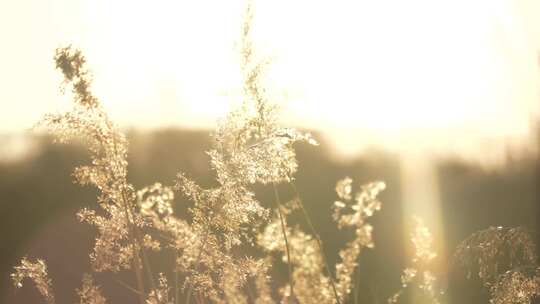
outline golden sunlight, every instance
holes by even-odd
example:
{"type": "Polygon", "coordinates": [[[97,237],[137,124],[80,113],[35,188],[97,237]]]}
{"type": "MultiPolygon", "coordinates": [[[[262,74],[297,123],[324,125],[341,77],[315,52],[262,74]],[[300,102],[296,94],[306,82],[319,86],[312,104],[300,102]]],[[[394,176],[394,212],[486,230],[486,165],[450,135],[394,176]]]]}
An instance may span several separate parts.
{"type": "MultiPolygon", "coordinates": [[[[102,248],[102,256],[92,255],[98,271],[134,268],[136,283],[140,303],[151,303],[143,297],[147,288],[151,299],[168,299],[167,279],[161,274],[154,278],[144,250],[159,251],[171,232],[173,242],[161,248],[174,249],[175,303],[180,303],[179,278],[185,279],[186,304],[197,296],[219,297],[210,287],[218,277],[225,297],[234,297],[250,273],[258,274],[257,288],[268,283],[269,259],[227,265],[229,255],[210,255],[210,251],[231,253],[246,240],[270,252],[278,250],[288,265],[288,282],[279,292],[292,301],[306,289],[332,295],[328,303],[342,303],[355,288],[355,302],[362,278],[353,279],[361,247],[374,248],[371,223],[366,220],[382,208],[377,196],[385,187],[382,183],[367,184],[353,197],[353,179],[348,177],[337,183],[333,217],[339,228],[349,227],[357,239],[335,254],[341,262],[331,272],[320,237],[309,219],[293,176],[302,161],[292,144],[298,141],[317,145],[311,134],[280,127],[272,108],[261,95],[278,104],[285,124],[315,132],[331,144],[333,156],[324,160],[336,168],[367,151],[383,151],[399,161],[384,165],[384,177],[392,180],[388,196],[404,208],[386,214],[393,224],[385,233],[411,235],[411,217],[418,216],[424,220],[415,230],[423,245],[413,237],[409,264],[416,265],[433,259],[437,273],[448,274],[451,237],[443,209],[455,201],[476,200],[476,192],[459,184],[456,192],[469,190],[473,196],[443,196],[443,159],[450,158],[478,165],[470,178],[485,188],[512,187],[514,183],[488,180],[482,169],[502,169],[510,158],[538,154],[540,99],[540,0],[395,0],[363,1],[253,0],[253,22],[244,20],[246,0],[149,1],[61,0],[20,0],[0,3],[0,85],[0,102],[0,161],[29,154],[31,141],[18,138],[46,113],[66,110],[75,99],[75,110],[65,115],[49,115],[44,121],[62,140],[76,133],[88,136],[93,165],[76,168],[74,177],[81,185],[93,184],[105,194],[98,197],[99,207],[110,213],[110,220],[84,208],[77,217],[99,227],[100,233],[115,240],[98,244],[123,244],[127,235],[133,243],[124,248],[102,248]],[[174,160],[196,171],[216,174],[216,188],[204,189],[180,170],[173,188],[159,183],[134,191],[154,171],[171,166],[163,160],[148,172],[142,164],[150,166],[156,154],[159,158],[174,155],[174,160]],[[217,148],[195,160],[176,157],[188,149],[206,149],[208,142],[199,139],[201,133],[186,129],[208,129],[225,116],[214,135],[217,148]],[[175,136],[166,133],[149,139],[139,129],[162,129],[180,126],[186,137],[175,142],[175,150],[157,145],[175,136]],[[269,213],[256,199],[254,184],[273,186],[276,213],[269,213]],[[313,286],[314,281],[294,278],[295,271],[311,263],[321,274],[318,284],[329,285],[325,290],[313,286]],[[303,234],[299,228],[287,229],[287,214],[301,210],[314,236],[303,234]],[[57,89],[62,80],[52,61],[55,48],[71,45],[56,52],[55,60],[72,92],[64,95],[57,89]],[[259,221],[270,214],[277,215],[257,238],[247,238],[243,233],[259,233],[259,221]],[[156,140],[151,152],[128,154],[128,141],[133,140],[134,151],[156,140]],[[173,219],[172,214],[179,208],[194,218],[187,221],[173,219]],[[177,191],[194,204],[178,207],[174,200],[177,191]],[[148,234],[137,234],[148,227],[166,236],[156,241],[148,234]],[[242,100],[255,101],[237,112],[229,111],[242,100]],[[128,184],[128,155],[131,174],[145,175],[128,184]],[[394,223],[401,215],[405,228],[395,231],[394,223]],[[136,131],[123,133],[113,122],[136,131]],[[267,57],[268,65],[262,68],[254,64],[267,57]],[[303,249],[312,254],[290,259],[303,249]],[[295,196],[279,187],[290,185],[295,196]],[[242,27],[248,37],[240,42],[242,27]],[[80,67],[88,64],[92,76],[80,67]],[[113,249],[122,253],[111,259],[113,249]],[[179,276],[179,269],[191,271],[179,276]]],[[[18,288],[25,277],[37,278],[42,294],[50,304],[54,302],[44,261],[23,259],[12,275],[18,288]]],[[[420,288],[436,299],[433,273],[423,270],[420,288]]],[[[404,290],[417,274],[416,269],[406,268],[400,278],[404,290]]],[[[308,173],[318,182],[326,163],[322,163],[308,173]]],[[[63,156],[55,151],[44,159],[55,166],[63,156]]],[[[539,172],[524,171],[514,179],[529,180],[539,172]]],[[[468,174],[452,167],[452,178],[458,179],[468,174]]],[[[497,225],[486,230],[496,235],[507,231],[497,225]]],[[[358,160],[352,172],[364,171],[364,160],[358,160]]],[[[50,175],[49,169],[33,169],[40,174],[50,175]]],[[[92,278],[84,276],[83,284],[92,285],[92,278]]],[[[77,156],[62,161],[78,163],[77,156]]],[[[390,237],[393,247],[401,243],[390,237]]],[[[296,275],[313,275],[311,270],[296,275]]],[[[24,169],[19,180],[27,179],[24,169]]]]}
{"type": "MultiPolygon", "coordinates": [[[[328,2],[289,1],[255,2],[257,9],[253,36],[259,51],[272,59],[268,77],[270,92],[281,100],[287,120],[305,127],[328,130],[343,152],[355,153],[367,144],[400,149],[447,149],[475,150],[470,143],[495,139],[528,138],[533,120],[537,117],[539,76],[537,60],[540,32],[539,4],[534,1],[394,1],[388,0],[375,3],[328,2]],[[353,144],[339,144],[344,137],[355,139],[353,144]]],[[[85,49],[94,71],[96,92],[122,124],[140,127],[182,126],[208,127],[229,108],[230,102],[236,100],[241,83],[237,63],[237,33],[243,2],[203,1],[180,2],[160,1],[150,3],[142,1],[51,1],[48,6],[39,1],[27,0],[18,2],[16,10],[31,8],[23,18],[4,9],[1,18],[7,24],[19,24],[19,29],[36,40],[16,41],[16,35],[3,35],[5,48],[0,75],[1,79],[14,84],[2,90],[0,97],[11,109],[2,113],[2,130],[26,128],[46,109],[58,105],[57,76],[45,59],[60,42],[75,44],[85,49]],[[25,83],[42,83],[33,90],[24,90],[25,83]],[[40,26],[29,26],[31,19],[40,20],[40,26]],[[27,56],[14,56],[22,50],[28,50],[27,56]],[[36,112],[27,116],[27,108],[36,112]]]]}
{"type": "MultiPolygon", "coordinates": [[[[254,38],[257,51],[271,58],[266,86],[281,104],[286,120],[303,127],[321,130],[332,140],[341,155],[356,155],[363,149],[374,146],[396,151],[401,154],[454,155],[469,157],[492,164],[504,161],[508,143],[512,143],[526,150],[536,149],[531,144],[538,110],[540,76],[537,61],[540,42],[540,4],[532,0],[510,1],[425,1],[421,0],[362,2],[337,1],[325,2],[276,0],[271,2],[255,1],[254,38]],[[487,146],[492,152],[488,158],[483,151],[487,146]]],[[[58,75],[51,67],[49,57],[58,42],[75,44],[85,50],[95,76],[95,90],[116,120],[127,126],[150,128],[176,126],[196,128],[212,126],[216,118],[224,115],[240,94],[241,74],[237,67],[238,31],[244,1],[195,1],[185,2],[163,1],[78,1],[54,0],[47,4],[34,0],[19,1],[12,10],[28,12],[19,15],[2,8],[3,32],[17,24],[20,31],[35,39],[17,41],[18,34],[3,35],[5,56],[1,58],[1,83],[13,83],[0,91],[0,100],[9,105],[1,114],[1,131],[26,129],[49,108],[58,108],[59,100],[69,101],[57,92],[58,75]],[[26,83],[37,83],[32,90],[25,90],[26,83]]]]}

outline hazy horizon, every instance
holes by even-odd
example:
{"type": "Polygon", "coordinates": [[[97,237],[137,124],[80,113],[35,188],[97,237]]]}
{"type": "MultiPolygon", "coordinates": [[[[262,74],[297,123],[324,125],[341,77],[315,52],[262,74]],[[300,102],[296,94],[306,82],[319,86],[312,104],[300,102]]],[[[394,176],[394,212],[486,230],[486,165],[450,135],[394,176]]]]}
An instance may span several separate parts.
{"type": "MultiPolygon", "coordinates": [[[[325,131],[340,151],[354,155],[372,144],[401,153],[416,150],[477,156],[486,145],[500,155],[507,145],[517,145],[519,149],[534,146],[540,102],[540,74],[538,61],[540,46],[540,4],[532,0],[466,1],[387,1],[376,3],[289,2],[285,1],[254,2],[255,15],[253,37],[257,53],[269,59],[266,86],[272,100],[281,105],[284,124],[325,131]]],[[[31,126],[46,113],[66,109],[70,96],[62,96],[59,90],[61,78],[52,60],[55,48],[67,44],[80,48],[85,54],[94,77],[94,92],[101,100],[114,120],[122,126],[151,129],[167,127],[212,128],[217,118],[223,116],[231,105],[239,102],[241,81],[237,47],[243,2],[196,1],[177,3],[159,1],[155,3],[48,0],[5,1],[0,6],[0,30],[4,44],[0,75],[0,99],[5,106],[0,115],[0,132],[21,131],[31,126]]]]}

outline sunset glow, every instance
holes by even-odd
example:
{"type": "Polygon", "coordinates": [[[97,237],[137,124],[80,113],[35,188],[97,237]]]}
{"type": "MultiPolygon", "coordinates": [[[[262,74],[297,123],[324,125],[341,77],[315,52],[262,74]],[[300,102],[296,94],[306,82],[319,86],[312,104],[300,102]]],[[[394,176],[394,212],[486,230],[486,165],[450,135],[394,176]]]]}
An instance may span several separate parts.
{"type": "MultiPolygon", "coordinates": [[[[255,1],[254,38],[258,52],[271,60],[267,73],[269,93],[281,104],[286,120],[303,127],[327,130],[342,152],[355,153],[368,144],[401,150],[418,149],[472,151],[480,140],[495,145],[508,141],[527,142],[538,112],[540,80],[537,61],[540,37],[540,5],[534,1],[389,1],[373,3],[337,3],[298,1],[255,1]],[[355,137],[354,143],[340,144],[342,139],[355,137]]],[[[243,1],[146,2],[142,1],[18,1],[14,8],[0,10],[4,42],[0,80],[8,85],[0,91],[0,99],[10,110],[2,112],[0,131],[25,130],[49,108],[61,108],[69,100],[58,93],[59,76],[51,67],[50,57],[57,46],[70,43],[85,50],[94,74],[96,92],[115,118],[125,126],[152,128],[168,126],[209,127],[238,100],[241,82],[237,54],[238,31],[243,1]],[[32,82],[32,90],[25,89],[32,82]]]]}
{"type": "Polygon", "coordinates": [[[7,274],[0,284],[0,302],[29,303],[38,295],[48,304],[72,302],[75,295],[86,304],[121,303],[308,303],[329,304],[362,303],[479,304],[531,303],[540,298],[539,224],[540,96],[540,0],[381,0],[377,1],[239,0],[155,0],[9,0],[0,2],[0,103],[0,237],[6,250],[0,252],[0,273],[7,274]],[[38,292],[27,292],[32,283],[38,292]]]}

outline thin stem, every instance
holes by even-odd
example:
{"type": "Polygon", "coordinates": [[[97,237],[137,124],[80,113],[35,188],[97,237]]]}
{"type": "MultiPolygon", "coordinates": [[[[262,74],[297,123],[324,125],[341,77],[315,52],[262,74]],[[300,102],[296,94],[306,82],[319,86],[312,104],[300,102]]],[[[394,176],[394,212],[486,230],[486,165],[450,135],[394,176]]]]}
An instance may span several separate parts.
{"type": "MultiPolygon", "coordinates": [[[[141,252],[142,258],[143,263],[150,281],[151,288],[155,290],[156,288],[149,262],[145,251],[136,225],[135,224],[134,217],[131,211],[125,190],[126,186],[121,189],[121,195],[122,197],[124,210],[126,214],[126,219],[128,226],[134,236],[135,240],[131,240],[135,248],[137,248],[141,252]]],[[[113,132],[112,136],[113,142],[114,151],[117,157],[121,159],[124,157],[118,151],[115,135],[113,131],[114,127],[107,118],[105,121],[110,131],[113,132]]],[[[142,276],[140,273],[136,273],[137,279],[139,281],[142,276]]],[[[137,252],[136,258],[138,261],[139,257],[137,252]]],[[[139,287],[145,285],[138,283],[139,287]]],[[[124,183],[127,187],[127,183],[124,179],[124,183]]],[[[111,175],[111,180],[115,179],[111,175]]],[[[136,263],[140,265],[140,261],[136,263]]],[[[144,291],[144,288],[140,290],[144,291]]]]}
{"type": "Polygon", "coordinates": [[[138,254],[134,257],[133,265],[136,278],[137,284],[138,289],[142,291],[138,293],[140,303],[143,304],[145,303],[144,290],[145,290],[143,277],[141,271],[140,260],[138,254]]]}
{"type": "Polygon", "coordinates": [[[140,295],[144,295],[144,293],[138,290],[126,283],[121,280],[114,277],[113,276],[113,280],[127,289],[133,292],[134,293],[138,294],[140,297],[140,295]]]}
{"type": "Polygon", "coordinates": [[[247,286],[246,290],[247,288],[248,299],[248,303],[255,303],[257,299],[256,294],[251,285],[249,282],[245,285],[247,286]]]}
{"type": "MultiPolygon", "coordinates": [[[[204,247],[205,244],[209,233],[209,229],[205,230],[205,235],[201,244],[200,247],[198,255],[196,261],[195,271],[199,270],[198,269],[199,263],[200,258],[201,258],[204,247]]],[[[190,284],[190,286],[187,293],[186,298],[185,304],[189,304],[191,299],[191,295],[193,290],[193,284],[190,284]]]]}
{"type": "MultiPolygon", "coordinates": [[[[133,266],[137,282],[137,286],[141,292],[139,295],[139,300],[141,304],[145,304],[145,299],[144,295],[145,289],[144,284],[144,280],[143,276],[141,272],[141,268],[142,268],[139,254],[137,249],[137,252],[135,254],[133,262],[133,266]]],[[[121,204],[124,209],[124,212],[126,223],[131,234],[134,234],[134,223],[130,218],[130,214],[129,210],[128,201],[125,195],[125,190],[123,189],[121,190],[122,204],[121,204]]],[[[114,128],[108,119],[105,119],[108,128],[112,134],[114,152],[117,157],[122,158],[120,152],[119,154],[114,132],[114,128]]],[[[129,238],[135,250],[139,247],[136,240],[129,238]]],[[[112,182],[115,179],[111,172],[109,171],[109,178],[112,182]]]]}
{"type": "Polygon", "coordinates": [[[122,194],[122,198],[124,202],[124,206],[128,223],[131,229],[134,236],[136,246],[139,250],[141,254],[143,264],[149,278],[150,284],[152,289],[155,290],[156,286],[154,281],[150,264],[139,233],[138,228],[135,224],[134,217],[129,207],[127,197],[124,189],[122,189],[121,194],[122,194]]]}
{"type": "Polygon", "coordinates": [[[275,184],[273,184],[273,188],[275,197],[275,201],[280,220],[281,224],[282,231],[286,247],[287,261],[288,263],[289,281],[291,292],[291,297],[295,298],[294,297],[294,284],[292,270],[292,265],[290,252],[290,248],[286,232],[286,226],[284,218],[281,211],[281,203],[279,195],[277,188],[275,184]]]}
{"type": "Polygon", "coordinates": [[[193,289],[193,285],[191,284],[190,283],[190,289],[189,287],[186,297],[186,299],[185,303],[188,304],[190,303],[192,290],[193,289]]]}
{"type": "Polygon", "coordinates": [[[178,256],[178,252],[176,252],[176,257],[174,263],[175,273],[174,271],[175,289],[175,304],[179,304],[179,287],[178,289],[179,283],[179,277],[178,268],[176,264],[177,262],[178,256]]]}
{"type": "Polygon", "coordinates": [[[319,250],[321,253],[327,274],[330,280],[330,282],[337,304],[341,304],[337,291],[334,278],[332,272],[331,274],[330,268],[328,263],[328,259],[325,253],[323,248],[322,241],[313,224],[304,206],[302,199],[301,199],[297,188],[293,181],[289,183],[294,191],[297,198],[303,214],[310,229],[312,233],[315,237],[319,250]]]}
{"type": "Polygon", "coordinates": [[[374,300],[374,304],[378,304],[380,303],[378,295],[377,285],[372,285],[372,292],[374,300]]]}
{"type": "MultiPolygon", "coordinates": [[[[137,236],[142,256],[142,260],[148,276],[150,279],[150,283],[151,287],[155,290],[156,289],[156,285],[153,277],[153,273],[150,264],[145,248],[144,250],[143,244],[141,240],[140,235],[137,236]]],[[[136,230],[138,235],[138,231],[136,227],[135,232],[136,230]]]]}
{"type": "MultiPolygon", "coordinates": [[[[145,304],[145,299],[143,294],[145,290],[143,276],[141,272],[141,263],[139,254],[136,250],[133,262],[133,266],[136,278],[138,289],[143,292],[139,294],[139,300],[141,304],[145,304]]],[[[126,201],[123,201],[124,212],[127,224],[131,232],[133,233],[133,226],[132,228],[133,223],[131,222],[126,201]]],[[[138,247],[135,240],[131,239],[132,245],[136,248],[138,247]]]]}
{"type": "MultiPolygon", "coordinates": [[[[137,251],[134,258],[134,265],[137,284],[138,288],[144,293],[145,289],[143,276],[141,272],[141,268],[145,268],[149,277],[151,288],[156,289],[149,263],[136,226],[134,221],[134,217],[131,211],[125,190],[127,187],[123,187],[120,191],[125,215],[126,223],[130,231],[134,238],[129,238],[133,246],[137,251]],[[142,267],[139,252],[141,252],[143,262],[146,267],[142,267]]],[[[107,118],[105,121],[108,128],[112,134],[114,152],[116,156],[121,159],[123,158],[121,154],[118,150],[116,139],[114,132],[114,127],[107,118]]],[[[143,304],[146,302],[143,294],[139,294],[139,301],[143,304]]],[[[114,176],[109,172],[111,181],[114,180],[114,176]]],[[[126,186],[127,182],[123,179],[123,185],[126,186]]]]}
{"type": "Polygon", "coordinates": [[[358,304],[358,293],[360,277],[360,272],[358,268],[356,268],[355,284],[354,287],[354,303],[357,304],[358,304]]]}

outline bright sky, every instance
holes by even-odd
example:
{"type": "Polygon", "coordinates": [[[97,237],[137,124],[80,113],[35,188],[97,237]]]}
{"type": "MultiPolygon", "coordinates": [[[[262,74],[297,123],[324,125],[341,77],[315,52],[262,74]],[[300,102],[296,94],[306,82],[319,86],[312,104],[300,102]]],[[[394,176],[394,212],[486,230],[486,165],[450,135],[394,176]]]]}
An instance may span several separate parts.
{"type": "MultiPolygon", "coordinates": [[[[521,143],[531,135],[531,121],[537,116],[539,105],[540,0],[431,0],[327,1],[255,0],[254,40],[260,53],[273,59],[268,74],[268,91],[281,104],[286,123],[325,130],[345,152],[371,144],[398,148],[476,151],[509,141],[521,143]]],[[[94,75],[96,93],[120,125],[152,128],[168,126],[211,127],[238,97],[240,82],[236,46],[245,1],[168,1],[0,0],[0,104],[0,132],[17,131],[29,128],[46,112],[63,109],[69,101],[59,93],[60,77],[52,61],[55,48],[70,43],[84,51],[94,75]]]]}

